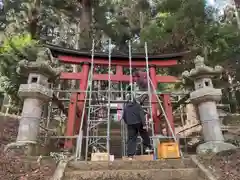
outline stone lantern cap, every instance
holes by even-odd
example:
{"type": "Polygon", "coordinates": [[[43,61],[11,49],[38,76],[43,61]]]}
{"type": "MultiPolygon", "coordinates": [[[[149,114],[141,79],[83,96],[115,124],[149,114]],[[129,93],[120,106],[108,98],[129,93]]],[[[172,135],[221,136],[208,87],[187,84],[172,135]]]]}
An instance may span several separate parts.
{"type": "Polygon", "coordinates": [[[38,52],[36,61],[30,61],[24,60],[20,61],[18,66],[17,71],[19,74],[27,77],[28,75],[28,83],[26,84],[21,84],[19,88],[18,94],[21,98],[25,99],[26,98],[35,98],[40,99],[46,101],[52,98],[53,96],[53,90],[49,88],[49,81],[53,81],[57,79],[59,77],[61,70],[60,68],[53,68],[57,65],[53,58],[49,49],[47,48],[40,48],[38,52]]]}
{"type": "Polygon", "coordinates": [[[203,77],[212,77],[221,74],[223,72],[223,68],[220,66],[218,66],[218,65],[213,68],[206,65],[205,66],[204,59],[204,58],[200,56],[197,56],[194,61],[195,67],[195,68],[190,71],[185,71],[182,73],[182,77],[185,79],[197,79],[203,77]]]}
{"type": "Polygon", "coordinates": [[[44,101],[48,101],[49,99],[53,98],[53,90],[40,84],[21,84],[18,91],[18,95],[23,99],[28,98],[36,98],[40,99],[44,101]]]}
{"type": "Polygon", "coordinates": [[[51,51],[47,48],[40,48],[40,49],[38,52],[36,61],[31,61],[23,60],[19,62],[18,66],[17,71],[20,75],[27,76],[31,73],[41,74],[52,80],[56,79],[59,75],[60,73],[60,69],[52,67],[55,65],[54,59],[51,54],[51,51]]]}

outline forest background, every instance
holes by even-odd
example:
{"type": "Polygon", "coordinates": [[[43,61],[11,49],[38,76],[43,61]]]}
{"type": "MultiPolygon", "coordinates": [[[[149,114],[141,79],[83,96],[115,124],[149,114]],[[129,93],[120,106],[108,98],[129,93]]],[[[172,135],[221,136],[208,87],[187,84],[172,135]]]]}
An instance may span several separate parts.
{"type": "MultiPolygon", "coordinates": [[[[204,57],[207,64],[213,66],[218,64],[223,66],[225,70],[220,81],[216,81],[217,87],[221,87],[224,93],[223,102],[230,104],[233,112],[238,112],[240,101],[239,85],[240,77],[240,22],[238,13],[240,2],[239,0],[232,1],[220,0],[212,1],[198,0],[96,0],[13,0],[0,0],[0,91],[9,97],[12,107],[17,107],[21,106],[21,102],[18,97],[17,92],[20,84],[27,80],[23,77],[19,76],[16,72],[16,68],[19,61],[23,59],[30,61],[35,61],[38,47],[48,43],[63,47],[85,51],[90,51],[93,37],[96,41],[96,47],[97,51],[108,52],[108,39],[112,39],[113,47],[112,51],[119,54],[128,54],[128,42],[132,41],[132,53],[144,53],[144,43],[147,42],[149,53],[154,54],[174,53],[187,51],[191,52],[181,62],[176,68],[161,70],[157,73],[174,75],[180,77],[182,72],[193,67],[193,61],[197,54],[204,57]]],[[[184,86],[162,85],[159,90],[168,89],[180,89],[184,86]]]]}

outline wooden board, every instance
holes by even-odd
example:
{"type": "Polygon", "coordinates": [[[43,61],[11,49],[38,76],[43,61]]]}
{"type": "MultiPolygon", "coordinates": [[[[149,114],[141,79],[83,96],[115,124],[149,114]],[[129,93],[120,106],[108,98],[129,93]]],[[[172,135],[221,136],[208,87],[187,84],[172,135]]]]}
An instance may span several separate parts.
{"type": "Polygon", "coordinates": [[[107,153],[92,153],[91,156],[91,161],[114,161],[114,155],[110,155],[107,153]]]}
{"type": "Polygon", "coordinates": [[[91,156],[91,161],[108,161],[109,157],[109,154],[107,153],[92,153],[91,156]]]}
{"type": "MultiPolygon", "coordinates": [[[[134,156],[134,160],[143,161],[149,161],[154,160],[154,156],[152,155],[136,155],[138,156],[134,156]]],[[[128,157],[124,156],[121,158],[124,160],[128,160],[128,157]]]]}

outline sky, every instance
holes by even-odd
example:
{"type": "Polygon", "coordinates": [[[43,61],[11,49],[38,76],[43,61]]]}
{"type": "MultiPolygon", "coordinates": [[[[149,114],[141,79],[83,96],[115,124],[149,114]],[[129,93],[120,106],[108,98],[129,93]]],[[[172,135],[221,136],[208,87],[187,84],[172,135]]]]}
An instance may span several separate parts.
{"type": "Polygon", "coordinates": [[[212,5],[216,4],[215,3],[215,0],[207,0],[207,4],[212,5]]]}
{"type": "Polygon", "coordinates": [[[227,5],[228,5],[232,6],[233,4],[233,0],[206,0],[207,4],[208,5],[213,6],[213,7],[218,9],[218,12],[221,16],[224,12],[224,10],[227,5]]]}
{"type": "Polygon", "coordinates": [[[216,6],[217,7],[222,8],[226,6],[227,4],[231,4],[231,1],[233,0],[206,0],[208,5],[216,6]]]}
{"type": "Polygon", "coordinates": [[[0,0],[0,10],[3,9],[3,0],[0,0]]]}

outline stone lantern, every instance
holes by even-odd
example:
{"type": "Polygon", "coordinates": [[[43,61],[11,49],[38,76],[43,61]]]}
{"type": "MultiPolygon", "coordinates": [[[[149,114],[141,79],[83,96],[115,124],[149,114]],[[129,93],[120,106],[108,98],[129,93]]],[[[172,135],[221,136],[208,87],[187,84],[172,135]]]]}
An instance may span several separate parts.
{"type": "Polygon", "coordinates": [[[9,146],[14,147],[12,146],[23,147],[21,146],[27,147],[28,153],[32,154],[35,153],[35,148],[38,141],[39,129],[40,129],[39,125],[41,120],[43,109],[43,105],[47,103],[48,101],[52,99],[53,95],[53,90],[49,86],[49,80],[55,80],[58,76],[60,72],[56,69],[52,68],[51,64],[53,64],[53,59],[50,50],[45,48],[43,48],[38,52],[36,61],[30,61],[24,60],[20,61],[17,70],[18,73],[23,76],[28,77],[27,84],[21,84],[18,92],[21,99],[23,99],[23,107],[20,121],[18,131],[17,139],[15,143],[11,143],[9,146]]]}
{"type": "Polygon", "coordinates": [[[212,78],[222,73],[223,69],[221,66],[215,66],[215,68],[209,67],[204,64],[204,58],[200,56],[197,56],[194,62],[196,67],[190,71],[191,72],[186,71],[182,73],[183,78],[193,80],[195,89],[190,95],[190,101],[195,104],[198,109],[199,116],[202,126],[203,135],[205,143],[199,145],[197,149],[197,153],[218,152],[230,149],[235,148],[235,146],[231,144],[224,142],[224,138],[221,129],[221,127],[217,110],[217,102],[221,101],[222,94],[221,89],[217,89],[213,87],[212,78]]]}

